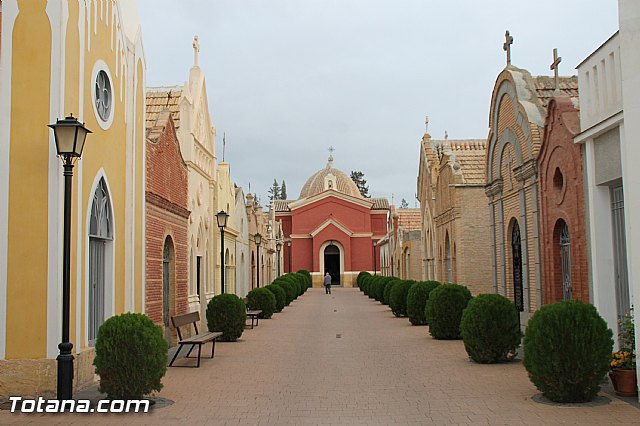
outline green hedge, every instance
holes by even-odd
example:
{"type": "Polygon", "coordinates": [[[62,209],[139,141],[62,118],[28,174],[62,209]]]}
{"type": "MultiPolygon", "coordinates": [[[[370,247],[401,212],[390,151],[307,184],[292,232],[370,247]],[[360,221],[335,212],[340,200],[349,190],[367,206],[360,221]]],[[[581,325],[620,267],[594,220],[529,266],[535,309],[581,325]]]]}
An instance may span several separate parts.
{"type": "Polygon", "coordinates": [[[361,291],[365,291],[363,289],[363,283],[362,281],[365,276],[371,276],[371,274],[370,273],[366,271],[363,271],[359,273],[356,280],[357,285],[361,291]]]}
{"type": "Polygon", "coordinates": [[[426,303],[425,312],[425,316],[430,328],[430,334],[437,339],[460,339],[460,322],[463,312],[471,298],[471,294],[468,289],[464,286],[456,284],[442,284],[431,291],[429,299],[426,303]]]}
{"type": "Polygon", "coordinates": [[[311,287],[312,285],[312,277],[309,271],[305,270],[306,269],[302,269],[298,271],[297,272],[301,274],[305,277],[306,281],[306,285],[304,290],[303,293],[307,291],[307,289],[311,287]]]}
{"type": "Polygon", "coordinates": [[[275,312],[281,312],[286,305],[287,296],[285,290],[280,286],[272,283],[264,287],[266,289],[272,292],[275,297],[276,305],[275,312]]]}
{"type": "Polygon", "coordinates": [[[508,360],[514,358],[522,336],[519,323],[518,312],[513,302],[501,295],[495,294],[480,294],[469,302],[462,315],[460,329],[466,351],[472,360],[479,363],[493,363],[508,360]]]}
{"type": "Polygon", "coordinates": [[[427,323],[425,315],[425,307],[431,291],[441,284],[436,281],[420,281],[413,284],[408,291],[407,300],[407,314],[412,325],[426,325],[427,323]]]}
{"type": "Polygon", "coordinates": [[[213,297],[209,302],[206,309],[207,325],[209,331],[222,331],[221,341],[234,341],[241,337],[246,325],[246,305],[236,294],[224,293],[213,297]]]}
{"type": "Polygon", "coordinates": [[[259,318],[264,319],[271,318],[276,309],[276,297],[269,289],[263,288],[256,288],[247,293],[247,308],[253,310],[259,310],[263,311],[259,314],[259,318]]]}
{"type": "Polygon", "coordinates": [[[297,292],[296,288],[293,283],[286,279],[282,277],[274,280],[273,284],[278,285],[284,290],[286,294],[286,298],[285,305],[288,306],[296,298],[297,292]]]}
{"type": "Polygon", "coordinates": [[[390,305],[391,301],[391,293],[393,286],[397,283],[401,281],[396,277],[390,277],[390,278],[385,287],[383,293],[383,298],[382,303],[386,305],[390,305]]]}
{"type": "Polygon", "coordinates": [[[530,318],[524,337],[524,364],[534,385],[549,399],[556,402],[590,402],[597,394],[610,366],[613,343],[611,331],[594,306],[577,301],[562,301],[548,305],[544,305],[530,318]]]}
{"type": "Polygon", "coordinates": [[[144,395],[162,389],[161,379],[166,372],[168,346],[161,328],[150,320],[146,315],[137,313],[125,313],[107,319],[99,328],[96,340],[94,365],[97,373],[100,377],[99,391],[107,394],[107,399],[142,399],[144,395]]]}
{"type": "Polygon", "coordinates": [[[390,302],[389,306],[391,307],[393,314],[397,317],[407,317],[407,297],[410,287],[416,282],[412,280],[400,280],[393,285],[390,294],[390,302]]]}

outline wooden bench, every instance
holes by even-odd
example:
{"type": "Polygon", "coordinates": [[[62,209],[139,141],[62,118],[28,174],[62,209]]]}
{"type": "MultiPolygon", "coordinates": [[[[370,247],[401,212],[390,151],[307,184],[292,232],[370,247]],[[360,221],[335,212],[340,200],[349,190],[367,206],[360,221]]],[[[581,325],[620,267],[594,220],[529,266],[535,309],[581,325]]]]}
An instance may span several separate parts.
{"type": "Polygon", "coordinates": [[[178,342],[180,346],[173,357],[169,365],[171,367],[178,356],[180,351],[184,345],[192,345],[185,358],[194,358],[189,356],[194,348],[197,344],[198,348],[197,364],[195,367],[192,365],[176,365],[179,367],[186,367],[199,368],[200,364],[201,352],[202,345],[209,342],[212,342],[211,358],[214,358],[215,342],[224,333],[220,332],[208,332],[200,334],[198,332],[197,324],[200,320],[199,312],[192,312],[190,313],[171,317],[172,324],[177,330],[179,340],[178,342]],[[184,339],[180,328],[181,327],[187,326],[192,323],[196,334],[184,339]]]}
{"type": "Polygon", "coordinates": [[[251,329],[255,328],[254,327],[254,319],[255,321],[255,326],[258,326],[259,316],[262,312],[262,310],[249,310],[248,306],[248,302],[247,298],[244,298],[243,300],[245,304],[247,317],[251,319],[251,329]]]}

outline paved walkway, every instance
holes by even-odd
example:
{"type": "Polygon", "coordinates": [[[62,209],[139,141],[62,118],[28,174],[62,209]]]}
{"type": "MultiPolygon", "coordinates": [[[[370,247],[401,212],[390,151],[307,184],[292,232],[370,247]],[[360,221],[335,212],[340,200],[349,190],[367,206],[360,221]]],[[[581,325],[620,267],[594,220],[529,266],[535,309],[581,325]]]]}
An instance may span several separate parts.
{"type": "Polygon", "coordinates": [[[437,341],[430,338],[426,327],[414,327],[405,319],[394,318],[388,308],[368,298],[355,289],[335,289],[330,297],[320,289],[312,289],[272,319],[261,321],[259,327],[245,332],[240,342],[217,344],[215,360],[205,359],[200,369],[170,368],[163,380],[164,387],[159,396],[175,401],[173,405],[146,414],[112,415],[97,414],[73,415],[29,415],[0,412],[0,423],[95,424],[129,423],[136,424],[248,424],[505,424],[640,424],[640,410],[618,399],[605,395],[600,398],[604,405],[558,406],[537,402],[532,399],[539,391],[530,383],[521,362],[496,365],[479,365],[469,361],[461,341],[437,341]]]}

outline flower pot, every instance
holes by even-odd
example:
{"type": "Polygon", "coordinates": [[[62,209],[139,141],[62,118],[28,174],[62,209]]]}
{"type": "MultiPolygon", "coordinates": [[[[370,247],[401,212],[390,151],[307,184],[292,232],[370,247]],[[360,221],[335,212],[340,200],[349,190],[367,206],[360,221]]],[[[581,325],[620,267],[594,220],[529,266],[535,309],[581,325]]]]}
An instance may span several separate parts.
{"type": "Polygon", "coordinates": [[[635,369],[629,369],[615,368],[609,372],[609,376],[612,382],[616,394],[620,396],[632,397],[638,395],[638,389],[636,371],[635,369]]]}

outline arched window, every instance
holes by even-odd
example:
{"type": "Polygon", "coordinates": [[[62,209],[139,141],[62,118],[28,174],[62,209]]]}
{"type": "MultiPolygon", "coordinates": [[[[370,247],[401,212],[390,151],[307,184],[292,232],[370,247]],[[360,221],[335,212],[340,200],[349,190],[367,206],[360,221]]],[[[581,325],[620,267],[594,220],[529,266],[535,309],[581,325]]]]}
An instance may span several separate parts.
{"type": "Polygon", "coordinates": [[[112,275],[111,271],[113,258],[112,254],[113,224],[111,214],[111,204],[106,182],[101,178],[94,193],[91,206],[91,213],[89,227],[89,248],[88,317],[88,340],[90,345],[94,345],[98,330],[106,318],[106,314],[111,311],[108,302],[112,300],[106,292],[112,288],[112,275]]]}
{"type": "Polygon", "coordinates": [[[447,282],[451,283],[452,281],[453,283],[452,269],[452,265],[451,250],[449,238],[448,233],[446,233],[445,240],[445,265],[447,277],[447,282]]]}
{"type": "Polygon", "coordinates": [[[524,311],[523,279],[522,262],[522,258],[521,237],[518,222],[514,220],[512,228],[511,238],[512,258],[512,266],[514,290],[514,301],[519,312],[524,311]]]}
{"type": "Polygon", "coordinates": [[[572,288],[571,265],[570,242],[570,236],[567,223],[563,220],[561,220],[560,227],[559,244],[560,248],[562,276],[562,280],[563,300],[572,300],[572,288]]]}
{"type": "Polygon", "coordinates": [[[170,317],[175,314],[174,305],[175,272],[175,259],[173,242],[170,236],[167,236],[163,248],[163,302],[162,306],[163,322],[165,330],[165,336],[168,341],[171,341],[171,331],[169,323],[170,317]]]}

